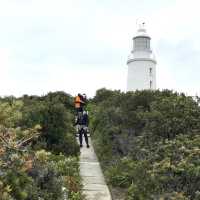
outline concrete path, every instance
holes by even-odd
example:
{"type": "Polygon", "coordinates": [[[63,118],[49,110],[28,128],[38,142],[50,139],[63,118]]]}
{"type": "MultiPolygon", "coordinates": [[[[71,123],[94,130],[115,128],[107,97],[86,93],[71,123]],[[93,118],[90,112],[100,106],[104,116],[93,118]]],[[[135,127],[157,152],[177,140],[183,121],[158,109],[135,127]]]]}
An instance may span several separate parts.
{"type": "Polygon", "coordinates": [[[87,200],[112,200],[109,190],[105,182],[104,177],[102,173],[100,165],[98,161],[91,142],[89,140],[90,148],[86,148],[86,144],[81,148],[80,163],[80,173],[82,178],[83,190],[83,194],[85,195],[86,199],[87,200]]]}

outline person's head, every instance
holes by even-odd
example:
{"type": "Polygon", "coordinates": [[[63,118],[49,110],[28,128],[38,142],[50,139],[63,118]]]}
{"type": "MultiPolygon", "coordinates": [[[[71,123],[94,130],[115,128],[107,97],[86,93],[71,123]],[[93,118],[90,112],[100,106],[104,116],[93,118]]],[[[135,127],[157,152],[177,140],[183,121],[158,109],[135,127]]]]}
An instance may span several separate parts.
{"type": "Polygon", "coordinates": [[[85,100],[86,98],[87,97],[85,93],[82,95],[85,100]]]}
{"type": "Polygon", "coordinates": [[[80,98],[82,96],[79,92],[78,95],[80,98]]]}

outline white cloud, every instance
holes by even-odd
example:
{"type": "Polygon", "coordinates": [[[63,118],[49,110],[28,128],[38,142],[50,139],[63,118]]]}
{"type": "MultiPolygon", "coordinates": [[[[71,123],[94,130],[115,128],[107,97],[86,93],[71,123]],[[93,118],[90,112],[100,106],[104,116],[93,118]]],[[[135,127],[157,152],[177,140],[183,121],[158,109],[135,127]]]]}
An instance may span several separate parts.
{"type": "MultiPolygon", "coordinates": [[[[39,95],[45,94],[50,91],[61,91],[59,90],[65,91],[70,94],[75,95],[80,92],[82,93],[86,93],[90,96],[94,96],[96,90],[105,87],[111,89],[119,89],[123,91],[125,90],[126,78],[125,80],[126,74],[126,68],[120,71],[116,71],[112,68],[108,68],[108,70],[103,69],[99,68],[89,68],[83,65],[72,68],[62,65],[49,64],[51,65],[40,65],[39,67],[43,68],[43,70],[36,70],[31,72],[33,77],[22,75],[23,79],[19,79],[14,83],[14,87],[18,89],[14,92],[15,95],[20,96],[24,94],[41,94],[39,95]]],[[[28,66],[32,69],[34,69],[34,66],[28,66]]]]}
{"type": "Polygon", "coordinates": [[[0,48],[0,95],[4,95],[9,93],[8,89],[11,84],[12,86],[12,80],[10,78],[9,74],[10,66],[10,62],[9,60],[11,55],[8,49],[4,48],[0,48]]]}
{"type": "Polygon", "coordinates": [[[75,17],[79,16],[81,12],[81,6],[84,5],[81,1],[75,0],[47,0],[8,0],[10,1],[5,0],[1,0],[0,3],[0,15],[3,16],[20,16],[29,17],[34,16],[32,17],[39,16],[61,16],[72,15],[75,17]]]}

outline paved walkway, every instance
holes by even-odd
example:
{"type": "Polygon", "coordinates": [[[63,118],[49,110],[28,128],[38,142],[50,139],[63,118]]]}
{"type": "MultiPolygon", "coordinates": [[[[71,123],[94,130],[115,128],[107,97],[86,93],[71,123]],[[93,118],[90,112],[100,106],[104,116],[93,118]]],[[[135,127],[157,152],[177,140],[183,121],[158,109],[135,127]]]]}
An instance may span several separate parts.
{"type": "Polygon", "coordinates": [[[86,199],[87,200],[112,200],[110,193],[104,179],[99,162],[98,161],[92,145],[90,140],[90,148],[86,148],[86,144],[81,148],[80,163],[80,173],[82,178],[83,190],[83,194],[85,195],[86,199]]]}

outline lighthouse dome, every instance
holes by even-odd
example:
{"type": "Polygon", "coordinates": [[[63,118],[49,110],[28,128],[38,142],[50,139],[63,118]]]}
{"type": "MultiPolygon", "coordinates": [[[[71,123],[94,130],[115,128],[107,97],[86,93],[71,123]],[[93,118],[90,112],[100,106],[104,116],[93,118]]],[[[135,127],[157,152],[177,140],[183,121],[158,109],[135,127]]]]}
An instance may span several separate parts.
{"type": "Polygon", "coordinates": [[[138,37],[145,37],[150,38],[150,37],[147,33],[145,28],[144,27],[140,27],[137,32],[133,38],[134,39],[138,37]]]}

